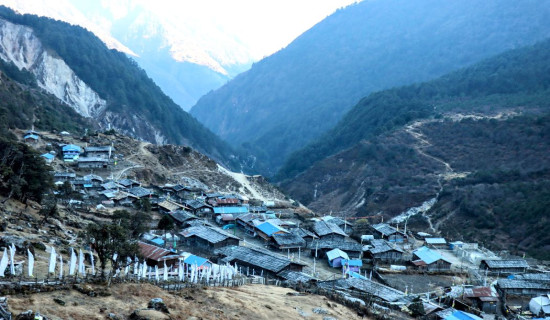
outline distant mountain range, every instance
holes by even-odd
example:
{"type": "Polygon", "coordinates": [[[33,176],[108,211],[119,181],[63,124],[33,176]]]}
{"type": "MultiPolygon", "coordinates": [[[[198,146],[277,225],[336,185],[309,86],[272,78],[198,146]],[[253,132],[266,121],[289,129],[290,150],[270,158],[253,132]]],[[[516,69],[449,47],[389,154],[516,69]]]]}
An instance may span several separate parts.
{"type": "Polygon", "coordinates": [[[12,74],[20,73],[20,77],[56,97],[65,104],[73,108],[80,116],[88,119],[91,124],[104,130],[114,129],[136,138],[159,144],[171,143],[191,146],[229,167],[238,167],[238,161],[234,150],[178,106],[167,96],[159,88],[136,63],[120,52],[108,49],[103,42],[90,32],[80,27],[46,18],[29,15],[19,15],[5,7],[0,7],[0,56],[6,71],[13,70],[12,74]]]}
{"type": "Polygon", "coordinates": [[[249,68],[253,60],[252,51],[236,38],[211,25],[211,21],[202,21],[192,17],[192,12],[180,12],[178,21],[156,14],[153,3],[134,1],[95,1],[61,0],[54,7],[49,1],[4,0],[0,2],[20,12],[36,14],[60,20],[84,27],[93,32],[110,47],[131,55],[163,91],[185,110],[189,110],[202,95],[221,86],[235,75],[249,68]],[[182,22],[189,21],[184,28],[180,27],[182,22]]]}
{"type": "MultiPolygon", "coordinates": [[[[241,145],[269,168],[264,174],[273,176],[293,152],[300,149],[335,125],[361,98],[374,91],[431,79],[506,50],[530,44],[550,36],[550,3],[537,1],[518,2],[513,0],[497,1],[380,0],[361,2],[339,10],[300,36],[286,48],[254,64],[250,70],[239,75],[222,87],[202,97],[190,113],[220,136],[235,145],[241,145]]],[[[316,160],[302,154],[302,167],[289,176],[304,170],[316,160]]],[[[283,176],[288,177],[289,172],[283,172],[283,176]]]]}
{"type": "Polygon", "coordinates": [[[399,216],[398,221],[403,225],[408,213],[426,211],[412,217],[409,226],[413,230],[437,233],[447,237],[484,243],[495,249],[512,251],[517,254],[526,253],[542,259],[550,258],[550,229],[545,221],[550,213],[550,39],[535,45],[507,52],[433,81],[373,93],[353,107],[337,125],[317,141],[295,155],[285,168],[289,172],[298,172],[292,166],[302,167],[301,159],[320,159],[302,173],[283,182],[283,189],[315,211],[351,216],[379,216],[374,222],[399,216]]]}

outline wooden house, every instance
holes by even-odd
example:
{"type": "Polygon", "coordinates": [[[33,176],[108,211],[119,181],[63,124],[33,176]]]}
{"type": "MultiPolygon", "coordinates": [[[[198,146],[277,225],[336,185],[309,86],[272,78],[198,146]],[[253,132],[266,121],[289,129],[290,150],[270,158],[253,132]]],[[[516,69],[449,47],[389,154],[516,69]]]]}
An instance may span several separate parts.
{"type": "Polygon", "coordinates": [[[68,181],[72,181],[76,179],[76,175],[75,173],[65,172],[55,172],[54,175],[54,181],[63,181],[61,182],[68,181]]]}
{"type": "Polygon", "coordinates": [[[82,152],[82,151],[81,147],[76,145],[70,144],[69,144],[62,147],[63,159],[66,162],[73,162],[77,160],[82,152]]]}
{"type": "Polygon", "coordinates": [[[336,248],[341,250],[347,253],[350,258],[355,259],[361,257],[362,253],[363,246],[355,241],[349,240],[341,240],[337,238],[322,238],[311,242],[307,244],[307,249],[310,250],[311,255],[317,257],[317,258],[322,257],[329,251],[336,248]]]}
{"type": "Polygon", "coordinates": [[[497,293],[492,291],[490,287],[468,287],[464,289],[463,294],[463,298],[472,306],[486,313],[496,314],[497,310],[497,305],[499,300],[497,293]]]}
{"type": "Polygon", "coordinates": [[[288,233],[288,231],[268,221],[259,224],[255,226],[255,230],[257,235],[258,235],[262,238],[267,241],[271,240],[272,236],[276,234],[279,234],[288,233]]]}
{"type": "Polygon", "coordinates": [[[302,238],[295,234],[289,233],[277,233],[272,235],[272,240],[271,245],[280,250],[289,251],[297,251],[306,246],[306,241],[302,238]]]}
{"type": "Polygon", "coordinates": [[[169,250],[150,244],[140,241],[138,241],[139,252],[144,258],[148,266],[153,266],[164,267],[165,261],[167,266],[172,266],[178,264],[179,255],[169,250]]]}
{"type": "Polygon", "coordinates": [[[246,234],[252,236],[256,236],[256,230],[255,225],[253,221],[259,219],[261,215],[252,213],[246,213],[248,214],[239,215],[236,219],[236,223],[238,227],[245,231],[246,234]]]}
{"type": "Polygon", "coordinates": [[[181,227],[188,223],[189,221],[198,219],[198,217],[197,217],[191,213],[183,210],[177,210],[175,211],[169,212],[168,215],[173,219],[177,226],[181,227]]]}
{"type": "Polygon", "coordinates": [[[127,192],[135,196],[136,198],[141,199],[146,198],[157,197],[151,190],[144,188],[140,186],[136,186],[138,187],[133,187],[128,189],[127,192]]]}
{"type": "Polygon", "coordinates": [[[451,262],[447,260],[438,252],[432,249],[426,247],[422,247],[413,251],[413,257],[412,264],[420,270],[431,271],[446,271],[450,270],[451,266],[451,262]]]}
{"type": "Polygon", "coordinates": [[[93,157],[80,157],[78,160],[77,164],[78,168],[96,168],[94,169],[103,168],[107,168],[109,164],[109,160],[105,158],[93,157]]]}
{"type": "Polygon", "coordinates": [[[244,274],[252,274],[276,277],[279,272],[286,270],[301,272],[305,264],[290,260],[285,257],[263,249],[239,246],[228,246],[216,250],[215,252],[218,256],[218,263],[223,264],[228,263],[233,264],[237,264],[240,272],[244,274]]]}
{"type": "Polygon", "coordinates": [[[342,240],[347,237],[347,234],[339,227],[335,224],[321,220],[322,221],[316,221],[313,226],[313,230],[318,237],[322,239],[335,239],[342,240]]]}
{"type": "Polygon", "coordinates": [[[198,225],[184,229],[180,234],[183,238],[187,246],[191,248],[197,248],[201,250],[210,252],[221,247],[239,245],[239,238],[219,228],[208,226],[202,226],[198,225]]]}
{"type": "Polygon", "coordinates": [[[376,238],[379,238],[384,239],[390,242],[395,242],[399,243],[406,242],[408,238],[406,234],[387,224],[383,223],[379,224],[373,225],[373,227],[376,233],[376,238]]]}
{"type": "Polygon", "coordinates": [[[306,241],[307,244],[311,243],[314,239],[315,240],[320,238],[314,233],[306,229],[298,227],[299,228],[294,228],[290,230],[290,232],[299,236],[306,241]]]}
{"type": "Polygon", "coordinates": [[[203,201],[199,200],[187,200],[183,202],[188,209],[190,211],[194,214],[200,217],[208,217],[212,216],[213,212],[213,208],[209,205],[203,201]]]}
{"type": "Polygon", "coordinates": [[[342,266],[344,269],[344,273],[355,272],[360,274],[361,272],[361,268],[363,265],[362,260],[360,259],[349,259],[351,260],[346,260],[342,261],[342,266]]]}
{"type": "Polygon", "coordinates": [[[362,278],[348,277],[350,278],[318,282],[317,286],[322,289],[335,290],[344,290],[351,293],[354,296],[362,299],[366,296],[371,296],[382,301],[389,302],[397,302],[405,297],[405,293],[398,290],[384,285],[377,282],[362,278]]]}
{"type": "Polygon", "coordinates": [[[185,206],[176,202],[169,200],[165,200],[158,202],[158,204],[157,204],[159,212],[167,214],[171,212],[174,212],[185,209],[185,206]]]}
{"type": "Polygon", "coordinates": [[[112,154],[112,153],[116,151],[114,147],[110,146],[90,146],[84,148],[84,153],[85,153],[87,157],[96,158],[110,159],[112,154]]]}
{"type": "Polygon", "coordinates": [[[535,281],[531,280],[517,279],[498,279],[496,287],[500,295],[506,297],[506,295],[532,296],[545,295],[550,294],[550,282],[535,281]]]}
{"type": "Polygon", "coordinates": [[[524,273],[529,267],[528,263],[523,259],[505,259],[501,260],[495,259],[483,259],[480,264],[480,269],[488,272],[492,274],[505,274],[524,273]]]}
{"type": "Polygon", "coordinates": [[[429,238],[425,238],[425,242],[426,246],[431,247],[437,249],[447,249],[449,248],[447,243],[445,239],[443,238],[435,238],[427,237],[429,238]]]}
{"type": "Polygon", "coordinates": [[[375,239],[370,241],[369,249],[366,252],[366,257],[375,261],[386,262],[394,262],[403,260],[403,250],[399,248],[393,243],[391,243],[383,239],[375,239]]]}
{"type": "Polygon", "coordinates": [[[141,186],[141,183],[137,181],[130,179],[124,178],[126,179],[123,179],[116,181],[116,183],[127,189],[128,189],[141,186]]]}

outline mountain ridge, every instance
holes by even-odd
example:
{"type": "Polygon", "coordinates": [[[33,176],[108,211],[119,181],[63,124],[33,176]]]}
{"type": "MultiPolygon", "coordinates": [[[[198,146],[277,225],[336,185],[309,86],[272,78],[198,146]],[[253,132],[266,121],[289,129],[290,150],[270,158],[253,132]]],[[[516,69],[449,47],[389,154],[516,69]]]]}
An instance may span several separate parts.
{"type": "Polygon", "coordinates": [[[336,123],[359,99],[376,90],[427,80],[475,62],[490,55],[550,36],[550,25],[542,17],[544,12],[550,13],[550,6],[533,2],[520,6],[515,2],[497,3],[476,1],[455,1],[447,2],[427,1],[413,3],[402,1],[371,1],[359,3],[338,11],[303,34],[284,49],[254,64],[250,70],[239,75],[219,89],[202,97],[190,111],[197,119],[229,142],[242,145],[270,167],[269,175],[274,174],[288,155],[322,134],[336,123]]]}

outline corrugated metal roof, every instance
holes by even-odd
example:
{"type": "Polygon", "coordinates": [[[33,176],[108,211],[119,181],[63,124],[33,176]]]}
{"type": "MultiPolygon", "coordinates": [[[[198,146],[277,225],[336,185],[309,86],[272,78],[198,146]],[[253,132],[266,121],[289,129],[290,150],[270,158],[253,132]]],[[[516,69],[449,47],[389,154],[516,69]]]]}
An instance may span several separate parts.
{"type": "Polygon", "coordinates": [[[217,214],[227,213],[228,214],[243,214],[248,213],[248,208],[243,206],[238,206],[240,207],[214,207],[214,213],[217,214]]]}
{"type": "Polygon", "coordinates": [[[330,222],[322,221],[316,221],[313,227],[313,231],[320,237],[332,234],[337,234],[345,237],[348,235],[338,226],[330,222]]]}
{"type": "Polygon", "coordinates": [[[239,238],[221,229],[213,227],[200,225],[196,226],[190,227],[184,230],[180,234],[186,238],[196,236],[213,244],[218,243],[225,240],[229,238],[240,240],[239,238]]]}
{"type": "Polygon", "coordinates": [[[523,259],[498,260],[494,259],[488,259],[486,260],[482,260],[482,262],[485,262],[489,268],[493,269],[506,268],[529,268],[529,266],[527,262],[523,259]]]}
{"type": "Polygon", "coordinates": [[[70,144],[63,146],[62,149],[63,152],[73,151],[76,152],[76,151],[81,152],[81,147],[76,145],[70,144]]]}
{"type": "Polygon", "coordinates": [[[298,235],[289,233],[284,233],[282,234],[274,234],[272,235],[273,239],[277,245],[285,247],[305,247],[306,245],[306,241],[298,235]]]}
{"type": "Polygon", "coordinates": [[[547,283],[535,281],[522,280],[506,279],[500,279],[497,281],[497,285],[502,288],[507,289],[541,289],[550,290],[550,283],[547,283]]]}
{"type": "Polygon", "coordinates": [[[191,255],[184,259],[184,263],[190,265],[196,265],[200,267],[201,266],[204,264],[209,263],[208,259],[199,256],[193,255],[191,255]]]}
{"type": "Polygon", "coordinates": [[[280,272],[276,275],[288,281],[295,282],[307,282],[313,280],[318,280],[302,272],[293,271],[289,270],[284,270],[280,272]]]}
{"type": "Polygon", "coordinates": [[[386,301],[393,302],[405,297],[404,293],[398,290],[392,288],[370,280],[351,277],[346,279],[341,279],[330,281],[318,282],[318,286],[322,288],[328,289],[332,289],[334,287],[344,289],[352,289],[367,293],[386,301]]]}
{"type": "Polygon", "coordinates": [[[440,253],[432,249],[426,247],[422,247],[413,251],[413,255],[417,257],[425,263],[429,265],[439,260],[443,260],[447,261],[442,257],[440,253]]]}
{"type": "Polygon", "coordinates": [[[347,253],[337,248],[335,249],[331,250],[326,253],[328,260],[331,261],[335,259],[340,257],[345,259],[349,261],[349,257],[347,253]]]}
{"type": "Polygon", "coordinates": [[[228,247],[224,247],[217,250],[214,252],[226,256],[223,260],[231,263],[235,261],[241,261],[256,267],[277,273],[289,266],[293,262],[284,257],[262,249],[256,248],[237,246],[230,246],[228,247]]]}
{"type": "Polygon", "coordinates": [[[431,245],[438,244],[446,244],[446,240],[443,238],[425,238],[425,242],[428,244],[433,244],[431,245]]]}
{"type": "Polygon", "coordinates": [[[140,186],[136,187],[135,187],[128,189],[128,192],[134,195],[139,198],[151,195],[153,194],[153,192],[147,189],[140,186]]]}
{"type": "Polygon", "coordinates": [[[385,236],[389,236],[391,235],[399,232],[397,229],[387,224],[383,223],[379,224],[377,224],[373,225],[373,228],[385,236]]]}
{"type": "Polygon", "coordinates": [[[287,232],[286,230],[269,222],[270,221],[266,221],[256,226],[256,228],[264,233],[268,236],[272,236],[274,233],[284,231],[282,232],[287,232]]]}
{"type": "Polygon", "coordinates": [[[149,244],[139,241],[138,244],[141,255],[145,258],[157,261],[161,261],[161,258],[165,256],[173,254],[172,252],[166,249],[149,244]]]}
{"type": "Polygon", "coordinates": [[[395,251],[403,253],[403,252],[404,251],[397,247],[393,244],[383,239],[374,239],[370,241],[370,243],[372,247],[368,251],[372,254],[377,254],[386,252],[391,251],[395,251]]]}

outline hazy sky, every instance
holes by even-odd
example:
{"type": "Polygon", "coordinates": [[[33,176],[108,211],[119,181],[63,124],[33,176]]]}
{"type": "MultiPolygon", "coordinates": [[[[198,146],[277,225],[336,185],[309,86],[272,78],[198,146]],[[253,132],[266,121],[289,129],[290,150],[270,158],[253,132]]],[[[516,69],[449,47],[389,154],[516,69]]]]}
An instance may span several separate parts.
{"type": "MultiPolygon", "coordinates": [[[[271,54],[285,46],[302,33],[332,13],[337,9],[359,1],[357,0],[0,0],[0,4],[4,4],[25,13],[39,14],[82,25],[91,29],[91,25],[82,21],[82,15],[72,7],[71,3],[86,1],[95,1],[102,6],[108,8],[115,19],[124,16],[130,6],[135,5],[140,5],[176,25],[181,23],[182,27],[195,23],[200,26],[207,26],[208,29],[215,28],[220,32],[236,38],[249,50],[249,54],[256,60],[271,54]]],[[[102,30],[91,30],[97,33],[108,30],[109,26],[101,26],[102,30]]],[[[94,23],[99,22],[95,18],[94,23]]]]}

